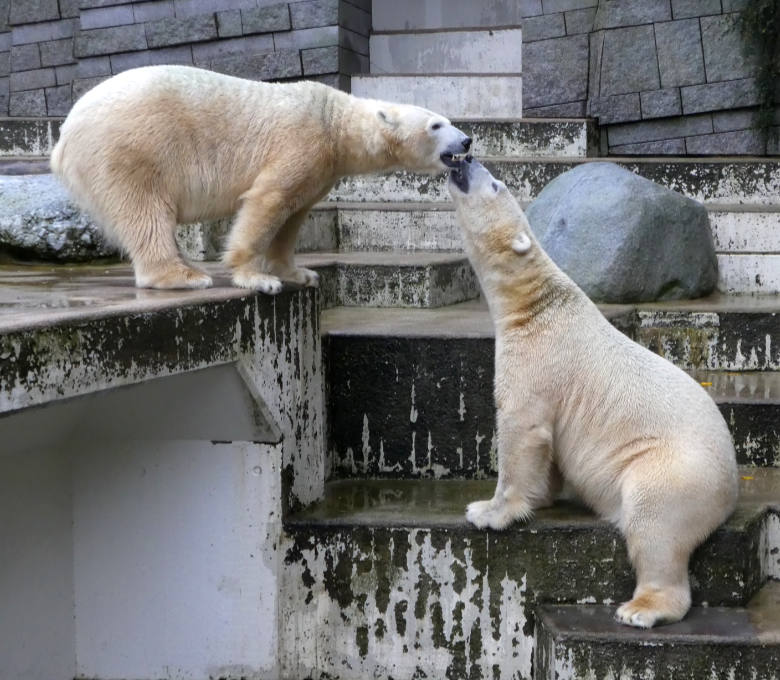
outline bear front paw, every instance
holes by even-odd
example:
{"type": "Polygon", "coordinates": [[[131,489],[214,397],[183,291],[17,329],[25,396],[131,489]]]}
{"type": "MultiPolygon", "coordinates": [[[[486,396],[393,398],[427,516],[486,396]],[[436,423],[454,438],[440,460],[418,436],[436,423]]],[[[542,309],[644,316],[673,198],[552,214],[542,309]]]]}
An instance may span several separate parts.
{"type": "Polygon", "coordinates": [[[282,291],[282,281],[277,277],[269,274],[261,273],[250,273],[236,272],[233,276],[233,282],[235,286],[245,288],[257,290],[266,294],[275,295],[282,291]]]}
{"type": "Polygon", "coordinates": [[[302,267],[297,267],[294,271],[292,277],[295,282],[308,287],[319,287],[320,281],[320,276],[316,271],[302,267]]]}
{"type": "Polygon", "coordinates": [[[498,505],[494,499],[486,501],[478,501],[470,503],[467,507],[466,516],[467,520],[479,528],[490,528],[496,530],[502,530],[518,519],[527,519],[532,511],[524,504],[503,503],[498,505]]]}

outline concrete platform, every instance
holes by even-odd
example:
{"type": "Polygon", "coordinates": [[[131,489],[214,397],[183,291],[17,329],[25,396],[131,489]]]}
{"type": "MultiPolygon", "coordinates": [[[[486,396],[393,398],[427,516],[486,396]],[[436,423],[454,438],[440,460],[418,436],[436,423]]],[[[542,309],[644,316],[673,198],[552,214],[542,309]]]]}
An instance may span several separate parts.
{"type": "MultiPolygon", "coordinates": [[[[617,603],[629,598],[634,584],[623,541],[617,531],[582,508],[561,504],[538,512],[529,523],[519,523],[501,532],[476,530],[463,516],[467,502],[491,496],[492,481],[351,480],[328,483],[324,502],[288,519],[285,549],[290,598],[284,604],[284,639],[299,641],[294,653],[285,659],[285,667],[304,678],[315,670],[350,679],[370,677],[459,677],[530,677],[538,648],[533,631],[539,605],[591,603],[613,613],[617,603]],[[309,622],[306,635],[300,635],[305,621],[309,622]]],[[[743,606],[778,568],[763,561],[778,545],[779,471],[769,470],[754,475],[752,469],[743,481],[740,510],[695,553],[691,565],[694,603],[735,607],[743,606]]]]}
{"type": "Polygon", "coordinates": [[[534,678],[540,680],[573,680],[586,677],[593,680],[610,680],[614,678],[651,678],[655,680],[730,680],[734,678],[757,678],[775,680],[780,676],[780,582],[772,581],[766,584],[745,607],[694,607],[683,621],[649,630],[627,628],[614,622],[614,608],[594,605],[542,606],[537,624],[537,651],[534,678]]]}
{"type": "Polygon", "coordinates": [[[273,298],[225,287],[195,292],[139,291],[132,287],[128,268],[61,271],[56,275],[4,267],[0,279],[0,534],[3,555],[0,576],[0,678],[167,678],[174,667],[178,677],[238,677],[279,677],[278,606],[283,567],[279,558],[283,513],[319,498],[324,481],[322,356],[319,329],[319,298],[313,290],[288,290],[273,298]]]}

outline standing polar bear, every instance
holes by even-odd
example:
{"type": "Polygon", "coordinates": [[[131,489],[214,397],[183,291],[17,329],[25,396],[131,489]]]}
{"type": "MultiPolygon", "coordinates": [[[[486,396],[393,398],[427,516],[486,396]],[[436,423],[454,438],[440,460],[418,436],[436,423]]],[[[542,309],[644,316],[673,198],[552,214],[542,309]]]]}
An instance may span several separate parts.
{"type": "Polygon", "coordinates": [[[316,82],[274,84],[251,81],[184,66],[150,66],[126,71],[96,86],[75,103],[63,126],[51,159],[52,168],[75,197],[131,257],[137,286],[159,288],[199,288],[211,286],[211,277],[184,261],[175,242],[176,224],[237,214],[228,238],[224,261],[231,268],[234,285],[274,294],[282,289],[281,279],[317,286],[317,273],[294,265],[294,247],[299,228],[311,207],[326,194],[341,176],[402,168],[431,174],[453,166],[453,156],[468,151],[472,140],[440,115],[418,107],[358,98],[316,82]]]}
{"type": "Polygon", "coordinates": [[[563,479],[580,499],[622,530],[638,580],[632,599],[617,609],[618,621],[641,628],[682,619],[691,605],[687,563],[693,550],[733,511],[738,493],[735,453],[727,425],[711,398],[692,378],[666,360],[631,341],[612,326],[572,280],[551,261],[531,233],[527,219],[510,192],[479,163],[468,158],[451,171],[449,185],[463,234],[466,251],[479,277],[496,330],[495,383],[498,448],[498,481],[493,499],[469,504],[466,518],[479,527],[501,529],[553,501],[563,479]]]}

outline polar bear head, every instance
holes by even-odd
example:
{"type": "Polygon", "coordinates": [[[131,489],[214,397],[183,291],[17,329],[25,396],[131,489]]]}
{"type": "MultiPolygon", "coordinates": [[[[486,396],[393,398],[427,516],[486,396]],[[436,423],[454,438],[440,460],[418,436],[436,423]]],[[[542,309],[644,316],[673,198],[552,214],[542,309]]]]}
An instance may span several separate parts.
{"type": "Polygon", "coordinates": [[[398,167],[417,172],[433,174],[459,165],[456,157],[466,153],[471,147],[472,139],[456,127],[445,117],[423,108],[411,105],[377,102],[376,115],[379,121],[383,145],[398,167]]]}
{"type": "Polygon", "coordinates": [[[505,254],[524,255],[530,252],[536,244],[527,219],[521,208],[504,183],[497,179],[478,161],[467,156],[450,170],[449,189],[457,210],[458,219],[467,241],[486,255],[496,255],[505,254]]]}

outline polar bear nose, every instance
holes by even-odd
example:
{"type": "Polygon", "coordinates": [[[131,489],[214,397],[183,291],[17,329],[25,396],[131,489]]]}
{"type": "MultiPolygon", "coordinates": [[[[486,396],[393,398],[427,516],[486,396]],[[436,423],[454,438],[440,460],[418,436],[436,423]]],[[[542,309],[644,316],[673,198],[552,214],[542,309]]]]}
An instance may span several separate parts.
{"type": "Polygon", "coordinates": [[[470,149],[472,142],[472,138],[468,137],[467,137],[462,141],[462,145],[465,151],[467,151],[470,149]]]}

